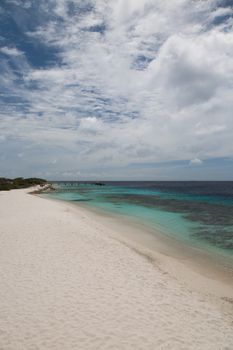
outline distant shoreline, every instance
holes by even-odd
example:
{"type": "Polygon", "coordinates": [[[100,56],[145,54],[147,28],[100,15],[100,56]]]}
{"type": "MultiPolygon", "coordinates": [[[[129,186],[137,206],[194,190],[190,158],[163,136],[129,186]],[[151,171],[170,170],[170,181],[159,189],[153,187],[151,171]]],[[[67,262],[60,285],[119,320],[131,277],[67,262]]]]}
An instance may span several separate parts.
{"type": "Polygon", "coordinates": [[[19,177],[12,179],[8,178],[0,177],[0,191],[7,191],[15,189],[29,188],[33,186],[40,186],[42,187],[49,184],[47,180],[39,178],[27,178],[19,177]]]}

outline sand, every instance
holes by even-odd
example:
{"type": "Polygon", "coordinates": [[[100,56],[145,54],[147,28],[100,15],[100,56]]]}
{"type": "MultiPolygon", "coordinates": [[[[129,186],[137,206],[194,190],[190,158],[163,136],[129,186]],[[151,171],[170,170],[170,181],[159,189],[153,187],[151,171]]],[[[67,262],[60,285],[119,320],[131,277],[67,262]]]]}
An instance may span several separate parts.
{"type": "MultiPolygon", "coordinates": [[[[226,299],[208,291],[198,291],[184,281],[181,274],[170,273],[168,267],[174,265],[170,263],[164,264],[160,258],[152,259],[116,239],[118,232],[112,232],[100,216],[98,220],[91,213],[82,208],[75,209],[67,203],[49,200],[28,194],[26,190],[13,190],[9,192],[0,192],[0,350],[55,349],[53,350],[90,349],[149,350],[162,349],[182,350],[193,349],[210,349],[233,350],[233,305],[226,285],[226,299]]],[[[196,284],[200,282],[197,274],[195,274],[196,284]]],[[[201,276],[202,284],[205,277],[201,276]]],[[[207,276],[206,284],[210,283],[207,276]]]]}

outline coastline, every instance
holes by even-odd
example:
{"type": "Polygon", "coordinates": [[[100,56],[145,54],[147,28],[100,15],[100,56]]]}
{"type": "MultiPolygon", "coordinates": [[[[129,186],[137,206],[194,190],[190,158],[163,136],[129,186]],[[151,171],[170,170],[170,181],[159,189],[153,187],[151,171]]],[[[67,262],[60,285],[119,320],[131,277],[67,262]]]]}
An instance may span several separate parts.
{"type": "Polygon", "coordinates": [[[112,213],[100,208],[86,205],[81,202],[75,203],[42,195],[41,198],[57,202],[62,202],[74,210],[77,210],[77,215],[81,209],[82,213],[87,216],[89,220],[93,220],[100,224],[104,224],[109,236],[126,245],[130,248],[143,255],[151,260],[159,260],[165,269],[174,277],[180,279],[193,289],[203,292],[214,294],[217,296],[231,298],[233,303],[233,259],[227,256],[223,256],[215,252],[207,251],[195,246],[191,246],[180,239],[171,237],[169,234],[153,229],[147,225],[143,224],[139,219],[116,213],[112,213]],[[196,277],[203,282],[195,283],[196,277]],[[205,283],[207,278],[208,284],[205,283]]]}
{"type": "Polygon", "coordinates": [[[128,230],[126,223],[113,222],[83,207],[34,195],[29,195],[27,190],[13,190],[8,193],[4,192],[0,193],[1,247],[0,261],[1,273],[0,307],[2,324],[0,328],[0,347],[10,349],[59,349],[144,349],[212,349],[230,349],[233,345],[232,323],[233,319],[232,288],[221,280],[213,280],[190,269],[187,263],[158,251],[153,253],[138,242],[133,244],[129,234],[123,241],[122,230],[128,230]],[[194,280],[198,288],[194,287],[190,280],[194,280]]]}

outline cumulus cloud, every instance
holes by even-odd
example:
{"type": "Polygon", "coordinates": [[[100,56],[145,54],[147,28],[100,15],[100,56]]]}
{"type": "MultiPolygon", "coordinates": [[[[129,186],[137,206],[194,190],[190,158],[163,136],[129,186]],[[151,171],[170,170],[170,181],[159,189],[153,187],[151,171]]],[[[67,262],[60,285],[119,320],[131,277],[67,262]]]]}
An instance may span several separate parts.
{"type": "MultiPolygon", "coordinates": [[[[60,154],[58,171],[64,174],[69,166],[70,157],[76,160],[79,169],[93,169],[103,162],[109,168],[119,169],[135,162],[156,162],[193,159],[189,164],[200,164],[200,159],[233,156],[232,137],[233,122],[232,118],[233,54],[232,7],[217,0],[202,1],[196,0],[136,0],[96,0],[72,1],[64,0],[28,1],[26,7],[18,1],[11,1],[11,7],[2,11],[8,11],[20,27],[29,44],[41,45],[48,54],[35,66],[34,47],[20,47],[18,41],[3,46],[0,50],[3,54],[14,57],[13,64],[3,60],[0,69],[3,74],[0,119],[2,136],[16,140],[23,149],[29,142],[34,150],[39,148],[47,150],[48,156],[41,156],[42,163],[48,164],[60,154]],[[37,18],[34,24],[30,19],[36,12],[37,18]],[[50,60],[51,55],[55,55],[55,59],[50,60]]],[[[73,169],[72,174],[78,173],[73,169]]]]}
{"type": "Polygon", "coordinates": [[[196,159],[192,159],[190,162],[190,165],[200,165],[204,162],[198,158],[194,158],[196,159]]]}

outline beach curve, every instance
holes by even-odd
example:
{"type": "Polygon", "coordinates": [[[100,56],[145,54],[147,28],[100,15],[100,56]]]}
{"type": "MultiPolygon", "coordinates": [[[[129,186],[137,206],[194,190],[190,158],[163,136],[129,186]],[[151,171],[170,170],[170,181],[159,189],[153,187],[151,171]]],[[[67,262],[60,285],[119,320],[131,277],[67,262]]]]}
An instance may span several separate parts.
{"type": "Polygon", "coordinates": [[[222,307],[206,294],[185,287],[181,279],[174,278],[157,264],[125,244],[110,236],[104,223],[90,219],[83,208],[74,210],[66,203],[43,199],[37,196],[28,195],[28,190],[15,190],[0,193],[0,237],[1,241],[0,268],[0,349],[7,349],[127,349],[229,349],[233,348],[232,305],[229,301],[222,307]]]}

